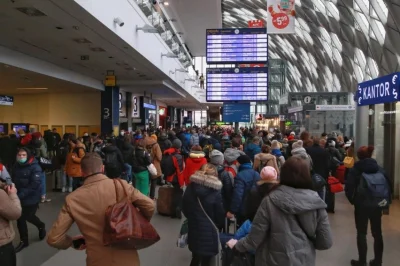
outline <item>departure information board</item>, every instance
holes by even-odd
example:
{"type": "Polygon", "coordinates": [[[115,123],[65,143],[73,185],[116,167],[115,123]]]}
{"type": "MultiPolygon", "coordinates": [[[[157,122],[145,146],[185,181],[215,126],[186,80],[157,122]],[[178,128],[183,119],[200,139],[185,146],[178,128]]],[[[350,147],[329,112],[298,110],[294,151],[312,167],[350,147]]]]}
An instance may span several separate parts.
{"type": "Polygon", "coordinates": [[[206,78],[206,100],[209,102],[243,101],[268,101],[268,71],[267,67],[258,67],[252,68],[208,68],[206,78]]]}
{"type": "Polygon", "coordinates": [[[230,64],[252,62],[250,63],[266,62],[268,59],[268,37],[266,32],[266,28],[240,28],[238,29],[208,29],[206,32],[206,38],[207,46],[206,58],[208,64],[218,64],[225,63],[230,64]]]}

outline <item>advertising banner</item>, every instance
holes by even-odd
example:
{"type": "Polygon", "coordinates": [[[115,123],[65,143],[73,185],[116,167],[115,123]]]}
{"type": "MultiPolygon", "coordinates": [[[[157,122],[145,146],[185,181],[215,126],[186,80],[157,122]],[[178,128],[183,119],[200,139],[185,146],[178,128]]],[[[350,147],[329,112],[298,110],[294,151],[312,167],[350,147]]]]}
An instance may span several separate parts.
{"type": "Polygon", "coordinates": [[[295,18],[296,14],[295,9],[295,0],[268,0],[268,7],[267,9],[269,14],[267,22],[267,34],[295,34],[295,18]]]}

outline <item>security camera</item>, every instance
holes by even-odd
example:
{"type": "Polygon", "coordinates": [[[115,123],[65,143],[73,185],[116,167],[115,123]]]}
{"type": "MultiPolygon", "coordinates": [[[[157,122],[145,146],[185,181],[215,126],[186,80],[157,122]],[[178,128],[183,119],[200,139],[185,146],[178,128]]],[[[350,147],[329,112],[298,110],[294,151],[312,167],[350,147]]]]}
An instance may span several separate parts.
{"type": "Polygon", "coordinates": [[[118,17],[114,19],[114,23],[118,24],[120,27],[123,27],[125,23],[124,22],[121,18],[118,17]]]}

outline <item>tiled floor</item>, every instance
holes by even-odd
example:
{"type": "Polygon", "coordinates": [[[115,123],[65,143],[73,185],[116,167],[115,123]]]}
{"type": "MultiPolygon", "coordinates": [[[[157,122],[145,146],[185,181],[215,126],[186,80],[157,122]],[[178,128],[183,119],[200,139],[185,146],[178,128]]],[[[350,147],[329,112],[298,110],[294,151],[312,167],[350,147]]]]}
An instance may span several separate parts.
{"type": "MultiPolygon", "coordinates": [[[[349,265],[350,259],[357,258],[356,237],[352,207],[346,200],[343,194],[338,194],[336,200],[336,213],[330,216],[334,240],[334,245],[329,251],[318,252],[317,257],[317,266],[342,266],[349,265]]],[[[179,229],[180,223],[177,219],[172,219],[155,214],[152,222],[161,236],[161,240],[155,245],[145,250],[140,251],[141,266],[181,266],[189,265],[191,254],[187,249],[181,249],[176,247],[175,242],[179,229]]],[[[36,229],[30,225],[30,230],[31,246],[18,254],[18,266],[56,266],[85,265],[85,253],[70,249],[66,251],[59,251],[48,246],[45,241],[39,242],[36,229]]],[[[400,229],[400,202],[396,201],[392,206],[390,215],[383,218],[383,227],[385,244],[384,261],[384,266],[394,266],[399,265],[400,229]]],[[[53,202],[42,205],[37,214],[46,222],[49,228],[56,217],[63,201],[63,194],[52,194],[53,202]]],[[[373,258],[372,245],[372,240],[369,235],[369,258],[373,258]]],[[[71,235],[75,235],[79,232],[75,226],[71,230],[71,235]]]]}

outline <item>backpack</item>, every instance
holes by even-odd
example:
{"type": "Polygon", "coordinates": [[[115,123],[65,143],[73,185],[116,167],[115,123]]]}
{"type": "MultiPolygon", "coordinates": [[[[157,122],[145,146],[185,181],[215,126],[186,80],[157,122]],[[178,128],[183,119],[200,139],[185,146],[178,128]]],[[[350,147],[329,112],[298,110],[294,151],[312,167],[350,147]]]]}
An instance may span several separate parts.
{"type": "Polygon", "coordinates": [[[64,165],[65,165],[67,156],[68,154],[68,143],[66,143],[64,141],[57,145],[56,150],[56,157],[58,158],[59,164],[64,165]]]}
{"type": "Polygon", "coordinates": [[[383,173],[379,172],[375,173],[362,173],[359,185],[357,189],[357,194],[364,198],[361,203],[364,207],[385,208],[389,206],[391,202],[391,196],[390,187],[386,178],[383,173]]]}
{"type": "Polygon", "coordinates": [[[164,154],[163,156],[160,164],[162,173],[163,173],[166,181],[167,182],[174,184],[179,182],[179,179],[183,173],[183,159],[182,155],[178,153],[173,153],[175,154],[164,154]]]}
{"type": "Polygon", "coordinates": [[[105,158],[104,165],[108,168],[117,168],[118,161],[117,154],[116,152],[110,152],[112,153],[107,153],[105,154],[105,158]]]}
{"type": "Polygon", "coordinates": [[[265,161],[265,162],[260,160],[260,164],[258,168],[258,173],[261,173],[261,170],[265,167],[267,166],[268,162],[269,161],[265,161]]]}

